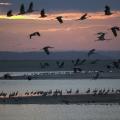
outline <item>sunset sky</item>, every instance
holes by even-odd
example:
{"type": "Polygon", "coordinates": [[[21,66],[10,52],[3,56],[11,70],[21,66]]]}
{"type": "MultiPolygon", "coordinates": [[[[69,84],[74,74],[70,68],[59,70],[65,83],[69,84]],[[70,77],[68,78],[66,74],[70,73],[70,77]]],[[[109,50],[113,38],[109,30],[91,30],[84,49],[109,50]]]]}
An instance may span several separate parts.
{"type": "Polygon", "coordinates": [[[38,11],[36,11],[30,14],[22,15],[16,15],[18,14],[21,3],[24,3],[26,9],[28,8],[29,4],[32,1],[28,0],[0,0],[0,51],[21,51],[19,52],[28,51],[38,51],[45,46],[49,45],[54,47],[53,51],[73,51],[88,50],[94,48],[98,50],[120,50],[120,31],[118,32],[118,36],[115,38],[112,33],[110,29],[110,28],[114,26],[119,26],[120,28],[120,0],[60,0],[62,1],[56,0],[35,0],[33,1],[34,5],[34,9],[38,11]],[[95,34],[99,32],[105,32],[107,33],[105,37],[105,38],[109,39],[113,39],[112,40],[108,41],[97,41],[97,35],[95,34]],[[104,13],[104,8],[106,4],[110,6],[113,13],[111,16],[105,16],[104,13]],[[40,37],[34,37],[33,39],[29,39],[29,34],[38,31],[42,34],[41,35],[40,37]],[[40,9],[45,8],[48,17],[44,18],[40,18],[40,9]],[[80,18],[80,16],[87,12],[89,17],[89,18],[83,21],[78,21],[76,20],[80,18]],[[14,15],[13,17],[6,17],[6,12],[12,8],[14,15]],[[55,18],[58,16],[63,16],[63,20],[64,22],[63,24],[59,24],[57,20],[55,18]]]}

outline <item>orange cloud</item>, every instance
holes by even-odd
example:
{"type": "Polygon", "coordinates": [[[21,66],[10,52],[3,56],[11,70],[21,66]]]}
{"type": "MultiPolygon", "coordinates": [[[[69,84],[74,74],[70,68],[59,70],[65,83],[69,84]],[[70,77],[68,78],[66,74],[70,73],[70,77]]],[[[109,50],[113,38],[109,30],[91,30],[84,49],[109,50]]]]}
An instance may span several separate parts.
{"type": "MultiPolygon", "coordinates": [[[[0,15],[0,19],[19,19],[34,20],[42,20],[40,21],[47,20],[45,21],[50,20],[56,20],[55,18],[58,16],[63,16],[63,19],[66,20],[76,20],[80,18],[84,13],[80,12],[69,12],[63,13],[65,12],[61,13],[63,12],[59,13],[52,13],[48,14],[48,17],[44,18],[40,18],[40,14],[37,12],[32,13],[34,14],[19,15],[15,15],[11,17],[7,17],[6,15],[0,15]]],[[[120,11],[116,11],[118,12],[112,12],[115,13],[110,16],[106,16],[105,17],[104,12],[100,12],[88,13],[89,18],[88,19],[96,20],[107,19],[116,17],[120,17],[120,11]]]]}

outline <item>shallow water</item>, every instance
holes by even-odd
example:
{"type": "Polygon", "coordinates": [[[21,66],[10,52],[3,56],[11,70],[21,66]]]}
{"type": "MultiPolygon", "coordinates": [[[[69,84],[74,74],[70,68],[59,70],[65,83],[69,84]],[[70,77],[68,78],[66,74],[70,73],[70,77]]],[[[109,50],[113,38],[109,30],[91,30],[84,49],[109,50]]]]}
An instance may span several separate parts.
{"type": "Polygon", "coordinates": [[[0,120],[35,120],[119,120],[120,118],[120,106],[118,105],[0,105],[0,120]]]}
{"type": "Polygon", "coordinates": [[[112,80],[114,79],[108,80],[102,80],[104,79],[98,80],[88,80],[90,79],[86,80],[85,79],[83,80],[78,80],[74,79],[72,80],[30,80],[32,81],[24,80],[0,80],[0,91],[8,92],[12,92],[17,90],[21,92],[36,90],[48,90],[52,89],[53,90],[60,89],[64,91],[67,89],[72,89],[73,91],[77,89],[78,89],[82,92],[86,91],[88,88],[93,89],[97,88],[99,89],[103,88],[108,89],[119,89],[120,87],[120,80],[118,79],[112,80]]]}

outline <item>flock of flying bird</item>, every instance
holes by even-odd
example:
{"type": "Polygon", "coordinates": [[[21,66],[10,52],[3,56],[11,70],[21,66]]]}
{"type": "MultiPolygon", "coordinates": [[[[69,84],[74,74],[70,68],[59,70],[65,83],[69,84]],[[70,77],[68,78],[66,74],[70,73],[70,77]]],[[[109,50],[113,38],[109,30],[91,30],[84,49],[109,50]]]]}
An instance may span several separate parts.
{"type": "MultiPolygon", "coordinates": [[[[25,11],[24,4],[21,4],[20,11],[18,14],[19,15],[23,15],[25,14],[34,12],[33,7],[33,3],[32,1],[29,5],[29,7],[27,11],[25,11]]],[[[94,41],[99,41],[112,40],[110,39],[105,38],[105,35],[108,33],[106,32],[98,32],[97,34],[98,38],[97,36],[98,39],[94,41]]],[[[120,27],[116,26],[111,27],[110,29],[112,32],[115,38],[116,36],[117,38],[118,33],[116,32],[120,31],[120,27]]],[[[113,14],[111,11],[109,6],[107,5],[106,4],[104,12],[106,16],[109,16],[113,14]]],[[[47,46],[43,47],[43,49],[48,56],[50,54],[49,49],[53,48],[55,48],[50,46],[47,46]]],[[[32,37],[36,36],[40,37],[42,35],[38,32],[34,32],[29,35],[30,39],[32,39],[32,37]]],[[[90,17],[92,16],[88,16],[88,14],[86,13],[83,15],[78,19],[76,19],[82,21],[90,17]]],[[[40,13],[40,18],[44,18],[47,17],[46,12],[45,14],[45,9],[42,9],[40,13]]],[[[56,20],[61,24],[63,24],[63,16],[58,16],[54,19],[58,19],[56,20]]],[[[13,15],[12,10],[9,10],[7,13],[7,17],[12,17],[13,15]]]]}
{"type": "MultiPolygon", "coordinates": [[[[20,11],[18,14],[19,15],[23,15],[25,14],[34,12],[33,7],[33,2],[31,2],[27,11],[25,11],[24,4],[21,4],[20,11]]],[[[112,40],[110,39],[105,38],[105,35],[108,33],[106,32],[98,32],[96,35],[98,36],[96,41],[99,41],[112,40]]],[[[110,29],[112,32],[115,38],[118,36],[118,31],[120,31],[120,27],[116,26],[111,27],[110,29]]],[[[104,12],[105,16],[109,16],[115,13],[112,13],[109,6],[107,5],[106,4],[104,12]]],[[[41,49],[44,50],[44,52],[48,55],[50,54],[50,50],[48,49],[55,48],[50,46],[46,46],[41,49]]],[[[30,34],[29,33],[29,38],[31,39],[36,36],[40,37],[42,35],[38,32],[34,32],[30,34]]],[[[83,15],[78,19],[76,19],[82,21],[89,18],[90,17],[92,16],[88,16],[88,14],[86,13],[83,15]]],[[[64,23],[63,16],[57,16],[55,19],[61,24],[62,24],[64,23]]],[[[40,18],[44,18],[48,16],[47,15],[45,12],[45,9],[42,9],[40,13],[40,18]]],[[[88,53],[88,57],[89,57],[93,54],[94,54],[96,50],[95,49],[91,49],[88,53]]],[[[12,10],[9,10],[7,13],[7,17],[12,17],[13,15],[12,10]]],[[[64,62],[60,63],[61,62],[57,61],[57,65],[60,67],[62,67],[64,64],[64,62]]],[[[80,71],[80,69],[76,69],[75,67],[74,72],[76,72],[77,70],[80,71]]],[[[96,78],[99,76],[99,73],[97,73],[96,78]]],[[[107,66],[108,68],[111,66],[107,66]]],[[[84,60],[83,61],[84,63],[84,60]]]]}

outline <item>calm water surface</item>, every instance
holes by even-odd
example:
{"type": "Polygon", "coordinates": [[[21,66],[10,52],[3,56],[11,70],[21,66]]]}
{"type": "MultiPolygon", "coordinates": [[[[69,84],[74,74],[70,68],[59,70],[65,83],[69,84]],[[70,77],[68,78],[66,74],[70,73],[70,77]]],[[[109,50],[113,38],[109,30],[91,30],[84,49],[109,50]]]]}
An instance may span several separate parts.
{"type": "Polygon", "coordinates": [[[118,105],[0,105],[0,120],[120,120],[120,106],[118,105]]]}

